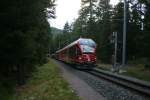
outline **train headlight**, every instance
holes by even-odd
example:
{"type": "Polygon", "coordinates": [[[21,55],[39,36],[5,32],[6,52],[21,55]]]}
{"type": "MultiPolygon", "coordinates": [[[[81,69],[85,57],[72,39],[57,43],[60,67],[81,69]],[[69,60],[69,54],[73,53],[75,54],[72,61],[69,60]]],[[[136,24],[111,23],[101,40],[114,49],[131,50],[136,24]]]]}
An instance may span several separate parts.
{"type": "Polygon", "coordinates": [[[80,57],[77,59],[81,60],[83,58],[80,57]]]}

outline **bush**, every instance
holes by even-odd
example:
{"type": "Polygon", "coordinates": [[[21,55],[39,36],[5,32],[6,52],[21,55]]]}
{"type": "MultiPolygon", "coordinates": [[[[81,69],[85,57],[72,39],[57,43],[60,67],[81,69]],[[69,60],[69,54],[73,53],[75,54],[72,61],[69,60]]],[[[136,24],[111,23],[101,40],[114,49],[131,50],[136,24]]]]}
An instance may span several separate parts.
{"type": "Polygon", "coordinates": [[[149,64],[145,64],[145,67],[144,65],[145,69],[146,69],[150,70],[150,62],[149,64]]]}

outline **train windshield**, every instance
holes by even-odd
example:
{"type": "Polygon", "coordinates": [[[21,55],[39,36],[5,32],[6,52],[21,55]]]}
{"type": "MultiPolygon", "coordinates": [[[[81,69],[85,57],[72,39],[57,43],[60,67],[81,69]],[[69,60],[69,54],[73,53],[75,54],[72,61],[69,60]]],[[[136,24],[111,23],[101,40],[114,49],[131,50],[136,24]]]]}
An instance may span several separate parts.
{"type": "Polygon", "coordinates": [[[80,45],[83,53],[93,53],[94,52],[94,48],[87,45],[80,45]]]}
{"type": "Polygon", "coordinates": [[[79,42],[80,45],[86,45],[92,47],[96,47],[96,43],[91,39],[81,39],[79,42]]]}

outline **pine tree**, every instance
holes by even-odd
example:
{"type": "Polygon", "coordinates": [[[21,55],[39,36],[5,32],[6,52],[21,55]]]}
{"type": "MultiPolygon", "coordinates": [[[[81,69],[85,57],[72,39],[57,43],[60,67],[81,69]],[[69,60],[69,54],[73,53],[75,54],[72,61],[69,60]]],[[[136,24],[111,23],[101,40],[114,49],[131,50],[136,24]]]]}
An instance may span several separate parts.
{"type": "Polygon", "coordinates": [[[71,32],[71,28],[68,22],[66,22],[63,29],[63,33],[66,33],[64,34],[69,33],[71,32]]]}
{"type": "Polygon", "coordinates": [[[80,1],[82,2],[81,8],[82,7],[80,11],[80,18],[83,24],[81,26],[84,31],[83,31],[86,35],[85,36],[87,37],[93,34],[94,34],[95,30],[95,13],[97,0],[84,0],[80,1]]]}
{"type": "Polygon", "coordinates": [[[96,18],[98,19],[97,24],[97,30],[98,34],[97,34],[98,36],[96,37],[99,37],[99,41],[98,42],[100,46],[101,47],[97,48],[99,52],[100,51],[98,54],[102,61],[107,62],[109,62],[111,57],[111,47],[109,38],[112,31],[111,30],[111,15],[112,17],[111,12],[112,14],[111,9],[112,9],[110,3],[109,5],[110,1],[111,0],[100,0],[98,4],[97,10],[97,14],[96,18]]]}

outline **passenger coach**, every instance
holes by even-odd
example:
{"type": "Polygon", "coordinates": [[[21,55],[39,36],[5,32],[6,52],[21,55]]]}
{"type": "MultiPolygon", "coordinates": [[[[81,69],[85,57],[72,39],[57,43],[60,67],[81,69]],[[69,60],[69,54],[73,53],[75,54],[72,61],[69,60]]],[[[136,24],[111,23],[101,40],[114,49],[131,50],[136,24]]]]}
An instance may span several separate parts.
{"type": "Polygon", "coordinates": [[[56,58],[60,60],[68,63],[75,64],[78,68],[89,69],[93,68],[96,64],[96,43],[91,39],[83,38],[79,38],[79,39],[75,41],[63,48],[57,51],[56,52],[56,58]]]}

